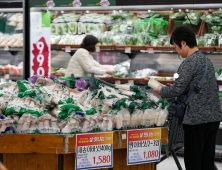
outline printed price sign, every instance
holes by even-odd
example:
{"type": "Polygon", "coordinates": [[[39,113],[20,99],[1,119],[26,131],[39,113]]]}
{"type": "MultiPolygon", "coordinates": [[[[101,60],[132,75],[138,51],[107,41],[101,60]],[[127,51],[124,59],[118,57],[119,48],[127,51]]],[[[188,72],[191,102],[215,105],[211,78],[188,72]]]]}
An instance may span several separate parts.
{"type": "Polygon", "coordinates": [[[131,47],[125,47],[125,53],[131,53],[131,47]]]}
{"type": "Polygon", "coordinates": [[[50,16],[51,16],[49,12],[31,12],[31,37],[30,44],[31,48],[30,59],[30,76],[37,75],[42,75],[47,77],[50,75],[51,59],[51,54],[50,35],[50,16]]]}
{"type": "Polygon", "coordinates": [[[127,133],[127,165],[140,164],[151,162],[156,162],[160,161],[161,147],[161,128],[153,128],[151,129],[131,130],[130,129],[127,133]]]}
{"type": "Polygon", "coordinates": [[[70,46],[66,46],[65,48],[65,52],[71,52],[70,46]]]}
{"type": "Polygon", "coordinates": [[[81,134],[77,134],[76,137],[76,170],[94,169],[107,168],[112,168],[113,164],[113,132],[103,132],[105,133],[101,133],[81,134]]]}

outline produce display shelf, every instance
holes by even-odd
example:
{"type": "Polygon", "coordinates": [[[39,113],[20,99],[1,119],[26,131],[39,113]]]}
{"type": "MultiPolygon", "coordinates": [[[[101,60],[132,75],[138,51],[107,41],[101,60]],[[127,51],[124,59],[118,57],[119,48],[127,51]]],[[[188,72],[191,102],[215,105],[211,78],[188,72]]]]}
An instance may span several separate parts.
{"type": "MultiPolygon", "coordinates": [[[[58,166],[61,165],[63,170],[75,169],[75,153],[76,139],[76,135],[72,134],[62,135],[51,134],[53,135],[43,134],[0,134],[0,151],[3,155],[3,163],[9,170],[24,169],[30,170],[33,169],[48,169],[53,170],[58,169],[58,166]]],[[[136,170],[155,170],[155,163],[151,163],[136,165],[127,166],[127,162],[126,158],[127,152],[127,138],[122,138],[127,131],[122,130],[120,131],[113,131],[113,170],[128,169],[132,168],[136,170]]],[[[168,144],[168,127],[161,127],[161,144],[168,144]]]]}
{"type": "Polygon", "coordinates": [[[8,77],[4,76],[0,76],[0,80],[2,77],[2,79],[13,80],[23,80],[25,78],[22,76],[11,76],[11,75],[8,77]]]}
{"type": "Polygon", "coordinates": [[[9,48],[0,47],[0,51],[23,51],[23,48],[17,47],[19,48],[13,48],[9,47],[9,48]]]}
{"type": "MultiPolygon", "coordinates": [[[[143,51],[146,52],[176,52],[175,49],[175,47],[171,46],[148,46],[150,45],[144,46],[139,46],[131,45],[127,46],[113,45],[99,45],[99,51],[115,51],[126,52],[128,47],[129,50],[130,48],[130,52],[127,53],[130,53],[143,51]]],[[[70,50],[71,51],[75,51],[80,48],[80,45],[68,45],[70,44],[65,45],[53,44],[52,46],[51,44],[51,49],[54,50],[66,50],[68,47],[70,50]]],[[[222,47],[198,47],[200,51],[205,52],[222,52],[222,47]]]]}

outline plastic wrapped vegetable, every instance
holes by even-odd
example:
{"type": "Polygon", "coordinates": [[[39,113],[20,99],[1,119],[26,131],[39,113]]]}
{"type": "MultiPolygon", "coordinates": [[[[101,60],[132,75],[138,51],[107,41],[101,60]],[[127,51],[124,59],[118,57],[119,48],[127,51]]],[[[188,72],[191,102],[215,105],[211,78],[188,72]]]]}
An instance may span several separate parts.
{"type": "Polygon", "coordinates": [[[184,19],[185,15],[185,13],[183,12],[178,12],[174,13],[171,17],[171,19],[180,20],[180,19],[184,19]]]}
{"type": "Polygon", "coordinates": [[[163,45],[163,41],[160,39],[153,39],[151,42],[151,46],[162,46],[163,45]]]}
{"type": "Polygon", "coordinates": [[[143,46],[144,44],[143,40],[143,36],[140,34],[138,34],[137,37],[135,45],[139,46],[143,46]]]}
{"type": "Polygon", "coordinates": [[[70,22],[68,23],[69,27],[69,33],[72,34],[77,34],[77,22],[70,22]]]}
{"type": "Polygon", "coordinates": [[[212,26],[211,29],[212,29],[212,33],[215,34],[222,34],[222,26],[212,26]]]}
{"type": "Polygon", "coordinates": [[[191,12],[186,14],[188,15],[185,16],[186,21],[182,24],[190,24],[190,22],[194,25],[198,25],[200,22],[201,12],[197,12],[192,10],[193,11],[189,11],[191,12]]]}
{"type": "Polygon", "coordinates": [[[202,36],[196,39],[198,47],[204,47],[204,37],[202,36]]]}
{"type": "Polygon", "coordinates": [[[219,47],[222,47],[222,35],[219,35],[218,44],[219,47]]]}
{"type": "Polygon", "coordinates": [[[222,11],[220,10],[221,11],[217,11],[213,12],[214,15],[220,17],[222,17],[222,11]]]}
{"type": "Polygon", "coordinates": [[[78,22],[78,34],[80,34],[84,33],[84,24],[82,22],[78,22]]]}
{"type": "Polygon", "coordinates": [[[105,31],[105,24],[98,24],[94,25],[96,26],[96,31],[98,31],[100,33],[104,33],[105,31]]]}
{"type": "Polygon", "coordinates": [[[218,42],[217,37],[215,34],[205,34],[204,37],[204,46],[207,47],[216,46],[218,42]]]}
{"type": "Polygon", "coordinates": [[[207,15],[203,15],[201,18],[202,20],[209,24],[212,24],[213,16],[212,14],[205,14],[207,15]]]}
{"type": "Polygon", "coordinates": [[[103,119],[100,127],[102,131],[112,131],[113,127],[112,119],[112,115],[106,114],[108,115],[103,115],[103,119]]]}
{"type": "Polygon", "coordinates": [[[158,35],[161,28],[161,22],[164,20],[160,19],[150,19],[150,23],[149,26],[148,31],[151,35],[156,36],[158,35]]]}
{"type": "Polygon", "coordinates": [[[159,114],[156,124],[156,126],[163,126],[165,123],[168,115],[168,111],[166,106],[165,109],[162,109],[159,114]]]}
{"type": "Polygon", "coordinates": [[[126,33],[125,38],[125,44],[128,45],[134,45],[134,37],[131,35],[127,35],[126,33]]]}
{"type": "Polygon", "coordinates": [[[69,28],[67,23],[63,23],[62,25],[61,23],[62,29],[63,34],[68,34],[69,32],[69,28]]]}

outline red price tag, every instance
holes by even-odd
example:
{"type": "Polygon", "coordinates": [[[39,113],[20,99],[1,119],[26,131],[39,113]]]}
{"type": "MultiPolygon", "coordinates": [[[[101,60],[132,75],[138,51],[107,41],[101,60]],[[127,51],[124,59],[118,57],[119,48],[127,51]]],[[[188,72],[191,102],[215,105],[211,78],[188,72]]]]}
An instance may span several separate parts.
{"type": "MultiPolygon", "coordinates": [[[[139,164],[141,163],[156,162],[160,161],[161,147],[161,128],[150,128],[150,129],[130,130],[127,133],[127,151],[128,149],[127,156],[127,165],[139,164]]],[[[150,126],[150,121],[149,121],[143,123],[148,124],[145,126],[150,126]]]]}
{"type": "Polygon", "coordinates": [[[134,80],[128,80],[128,82],[130,85],[134,85],[134,80]]]}
{"type": "Polygon", "coordinates": [[[81,134],[77,134],[76,137],[76,162],[75,166],[76,166],[75,170],[90,169],[91,169],[111,168],[113,164],[113,132],[102,132],[104,133],[81,134]]]}
{"type": "Polygon", "coordinates": [[[147,52],[150,53],[154,53],[153,48],[147,48],[147,52]]]}
{"type": "Polygon", "coordinates": [[[70,46],[66,46],[65,48],[65,52],[71,52],[70,46]]]}
{"type": "Polygon", "coordinates": [[[131,47],[125,47],[125,53],[131,53],[131,47]]]}
{"type": "Polygon", "coordinates": [[[35,75],[42,75],[46,77],[50,76],[49,75],[49,69],[50,71],[49,63],[50,59],[49,52],[50,54],[49,47],[46,42],[44,37],[41,37],[38,42],[33,44],[33,46],[34,50],[32,52],[33,56],[34,56],[32,60],[32,67],[31,67],[34,73],[32,74],[35,75]]]}
{"type": "Polygon", "coordinates": [[[98,46],[96,46],[96,52],[100,52],[100,47],[98,46]]]}
{"type": "Polygon", "coordinates": [[[9,51],[9,47],[8,46],[4,46],[4,51],[9,51]]]}
{"type": "Polygon", "coordinates": [[[120,80],[115,80],[115,84],[121,84],[120,80]]]}

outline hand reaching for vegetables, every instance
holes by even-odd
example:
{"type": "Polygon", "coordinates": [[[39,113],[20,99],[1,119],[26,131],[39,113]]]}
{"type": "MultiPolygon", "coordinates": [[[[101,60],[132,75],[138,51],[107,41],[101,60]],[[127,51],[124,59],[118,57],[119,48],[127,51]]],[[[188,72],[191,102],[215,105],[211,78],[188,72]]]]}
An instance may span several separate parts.
{"type": "Polygon", "coordinates": [[[167,82],[167,86],[172,86],[174,84],[168,83],[167,82]]]}
{"type": "Polygon", "coordinates": [[[154,88],[153,91],[155,92],[159,95],[160,95],[160,91],[162,87],[162,85],[158,85],[158,87],[154,88]]]}
{"type": "Polygon", "coordinates": [[[106,74],[113,75],[114,73],[114,71],[109,71],[111,70],[107,71],[106,70],[106,74]]]}

